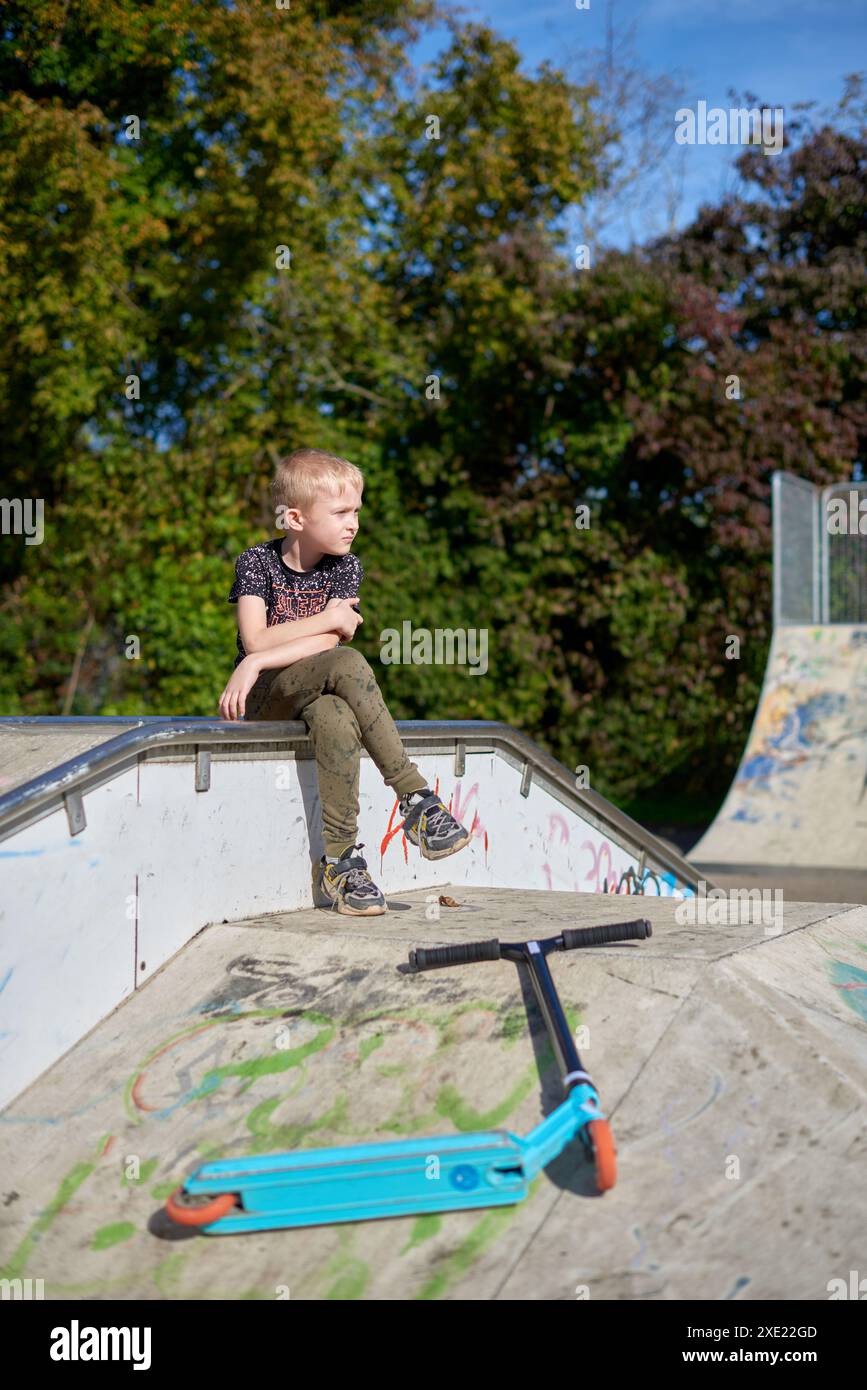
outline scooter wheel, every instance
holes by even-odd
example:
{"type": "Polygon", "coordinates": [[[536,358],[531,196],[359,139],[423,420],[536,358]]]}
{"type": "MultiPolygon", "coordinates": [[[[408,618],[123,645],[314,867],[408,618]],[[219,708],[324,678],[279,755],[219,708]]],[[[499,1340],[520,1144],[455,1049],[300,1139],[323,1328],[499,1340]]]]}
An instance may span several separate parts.
{"type": "Polygon", "coordinates": [[[586,1127],[589,1133],[595,1166],[596,1184],[598,1191],[602,1192],[614,1187],[616,1180],[616,1152],[612,1134],[607,1120],[597,1119],[588,1122],[586,1127]]]}
{"type": "Polygon", "coordinates": [[[207,1193],[195,1194],[187,1193],[182,1186],[176,1189],[167,1200],[165,1208],[170,1218],[178,1224],[193,1226],[207,1225],[226,1215],[236,1204],[236,1194],[231,1193],[215,1194],[207,1193]]]}

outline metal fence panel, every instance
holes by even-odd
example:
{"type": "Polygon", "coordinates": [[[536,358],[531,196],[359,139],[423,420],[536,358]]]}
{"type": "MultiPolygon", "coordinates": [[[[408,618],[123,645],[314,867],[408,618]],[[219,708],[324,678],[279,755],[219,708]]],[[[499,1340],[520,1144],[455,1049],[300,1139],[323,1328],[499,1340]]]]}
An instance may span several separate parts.
{"type": "Polygon", "coordinates": [[[773,586],[774,624],[810,624],[820,622],[820,560],[819,499],[815,485],[777,469],[772,477],[773,559],[773,586]]]}
{"type": "Polygon", "coordinates": [[[867,483],[838,483],[823,489],[821,493],[822,603],[822,623],[867,623],[867,483]]]}

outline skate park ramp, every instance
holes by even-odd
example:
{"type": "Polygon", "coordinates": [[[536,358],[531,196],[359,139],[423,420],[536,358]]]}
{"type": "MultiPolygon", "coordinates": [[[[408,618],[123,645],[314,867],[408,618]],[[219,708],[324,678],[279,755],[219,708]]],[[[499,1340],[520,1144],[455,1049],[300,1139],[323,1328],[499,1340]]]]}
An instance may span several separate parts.
{"type": "MultiPolygon", "coordinates": [[[[0,796],[0,850],[5,888],[0,903],[0,1108],[7,1104],[207,926],[312,906],[313,874],[324,846],[312,828],[321,820],[311,740],[303,722],[140,719],[130,728],[64,720],[42,736],[40,720],[5,720],[2,727],[24,752],[11,776],[38,764],[43,770],[0,796]],[[69,738],[81,745],[73,757],[45,770],[45,760],[69,738]]],[[[507,888],[689,895],[695,891],[695,871],[675,849],[658,840],[592,789],[576,787],[574,775],[531,740],[508,725],[485,721],[407,722],[397,724],[405,746],[429,783],[471,832],[471,844],[448,861],[424,861],[403,835],[397,799],[366,754],[360,762],[359,839],[374,877],[390,890],[435,889],[444,882],[507,888]]]]}
{"type": "Polygon", "coordinates": [[[758,707],[738,773],[716,818],[688,856],[698,871],[722,886],[781,887],[792,897],[867,902],[867,624],[776,625],[758,707]]]}
{"type": "Polygon", "coordinates": [[[0,1279],[42,1281],[45,1299],[195,1300],[200,1299],[827,1300],[833,1282],[862,1267],[867,1213],[867,907],[786,903],[780,917],[734,924],[677,919],[698,909],[698,901],[450,884],[438,895],[419,889],[388,892],[389,913],[362,921],[308,908],[209,926],[0,1113],[0,1279]],[[417,975],[404,972],[409,947],[474,940],[543,938],[575,926],[630,920],[639,914],[653,923],[649,940],[555,954],[548,961],[584,1065],[591,1075],[618,1146],[618,1183],[600,1196],[577,1140],[534,1179],[526,1201],[509,1207],[218,1237],[172,1225],[162,1212],[166,1196],[203,1160],[499,1127],[524,1135],[562,1099],[546,1033],[521,968],[500,960],[417,975]]]}

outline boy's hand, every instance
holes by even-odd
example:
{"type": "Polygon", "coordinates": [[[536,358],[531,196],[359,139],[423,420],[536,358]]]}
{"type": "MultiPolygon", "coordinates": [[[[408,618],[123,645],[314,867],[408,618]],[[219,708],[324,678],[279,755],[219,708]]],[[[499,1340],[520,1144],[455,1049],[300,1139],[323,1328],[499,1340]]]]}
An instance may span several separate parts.
{"type": "Polygon", "coordinates": [[[245,716],[245,704],[247,695],[260,674],[260,668],[256,660],[255,653],[244,658],[234,670],[220,698],[219,707],[221,718],[228,720],[237,720],[245,716]]]}
{"type": "Polygon", "coordinates": [[[363,622],[363,618],[353,605],[358,602],[357,596],[350,599],[344,599],[334,598],[328,601],[325,608],[332,611],[331,626],[334,631],[338,632],[341,638],[348,641],[352,639],[358,626],[363,622]]]}

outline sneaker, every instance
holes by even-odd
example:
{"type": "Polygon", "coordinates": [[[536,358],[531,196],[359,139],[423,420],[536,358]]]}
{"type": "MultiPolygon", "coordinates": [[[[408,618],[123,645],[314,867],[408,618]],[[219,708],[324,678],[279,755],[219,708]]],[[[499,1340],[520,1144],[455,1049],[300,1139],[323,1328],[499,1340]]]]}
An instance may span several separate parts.
{"type": "Polygon", "coordinates": [[[380,915],[388,910],[385,898],[368,873],[365,859],[352,851],[363,849],[363,843],[348,848],[336,863],[329,863],[324,855],[320,858],[317,885],[320,895],[327,899],[327,903],[317,903],[317,906],[331,906],[341,913],[349,915],[380,915]]]}
{"type": "Polygon", "coordinates": [[[399,807],[403,820],[404,833],[411,843],[418,846],[423,857],[433,861],[453,854],[468,844],[472,834],[452,816],[438,795],[426,788],[418,793],[410,793],[407,798],[399,798],[399,807]]]}

